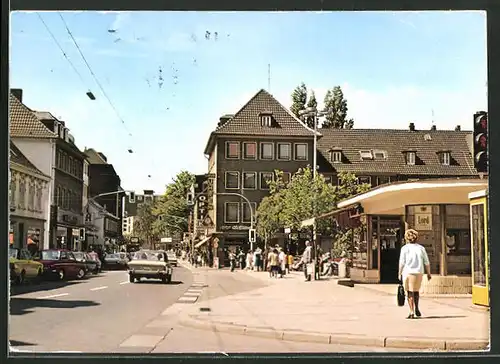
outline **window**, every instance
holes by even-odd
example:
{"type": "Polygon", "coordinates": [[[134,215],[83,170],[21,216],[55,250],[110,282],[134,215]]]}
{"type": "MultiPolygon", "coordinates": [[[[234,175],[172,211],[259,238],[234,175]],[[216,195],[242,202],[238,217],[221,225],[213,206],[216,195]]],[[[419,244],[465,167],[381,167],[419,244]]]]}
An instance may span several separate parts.
{"type": "Polygon", "coordinates": [[[331,150],[330,155],[331,153],[330,158],[333,163],[341,163],[342,161],[342,152],[340,151],[332,151],[331,150]]]}
{"type": "Polygon", "coordinates": [[[416,153],[412,151],[408,151],[410,152],[406,152],[406,164],[409,165],[415,165],[416,159],[416,153]]]}
{"type": "Polygon", "coordinates": [[[35,197],[36,192],[35,185],[34,183],[31,183],[29,187],[29,198],[28,205],[30,210],[36,211],[36,205],[35,207],[36,199],[36,195],[35,197]]]}
{"type": "Polygon", "coordinates": [[[471,205],[472,229],[472,237],[473,259],[473,285],[486,287],[486,265],[485,242],[485,238],[486,232],[484,224],[485,220],[484,208],[484,204],[471,205]]]}
{"type": "Polygon", "coordinates": [[[270,127],[272,126],[272,116],[270,115],[261,115],[261,126],[270,127]]]}
{"type": "Polygon", "coordinates": [[[70,174],[74,174],[74,160],[70,155],[69,160],[69,164],[68,168],[69,167],[68,171],[70,174]]]}
{"type": "Polygon", "coordinates": [[[291,180],[291,173],[289,172],[283,172],[282,179],[285,184],[288,184],[291,180]]]}
{"type": "Polygon", "coordinates": [[[16,180],[11,173],[10,190],[10,205],[11,207],[15,207],[16,197],[17,187],[16,180]]]}
{"type": "Polygon", "coordinates": [[[58,150],[56,156],[56,165],[59,169],[61,166],[62,160],[62,156],[61,151],[58,150]]]}
{"type": "Polygon", "coordinates": [[[224,218],[224,222],[227,223],[238,223],[239,221],[239,214],[240,210],[238,202],[226,202],[225,205],[224,218]]]}
{"type": "Polygon", "coordinates": [[[143,201],[143,196],[141,195],[137,195],[137,201],[143,201]]]}
{"type": "Polygon", "coordinates": [[[330,184],[334,183],[333,182],[333,176],[329,175],[325,176],[322,177],[325,179],[325,183],[330,184]]]}
{"type": "Polygon", "coordinates": [[[240,143],[238,142],[226,142],[226,159],[238,159],[239,157],[239,151],[240,143]]]}
{"type": "Polygon", "coordinates": [[[265,143],[261,143],[260,147],[260,159],[267,160],[271,160],[274,158],[274,154],[273,151],[274,147],[273,143],[263,142],[265,143]]]}
{"type": "Polygon", "coordinates": [[[451,157],[450,152],[442,152],[438,154],[440,155],[439,156],[440,162],[443,165],[450,165],[450,163],[451,157]]]}
{"type": "Polygon", "coordinates": [[[257,143],[253,142],[244,142],[243,145],[243,155],[244,159],[256,159],[257,157],[257,152],[256,147],[257,149],[257,143]]]}
{"type": "Polygon", "coordinates": [[[387,152],[383,150],[374,150],[373,153],[374,158],[377,160],[383,160],[387,159],[387,152]]]}
{"type": "Polygon", "coordinates": [[[377,183],[378,185],[382,185],[390,183],[390,177],[388,176],[381,176],[377,177],[377,183]]]}
{"type": "Polygon", "coordinates": [[[373,155],[371,150],[360,150],[359,152],[361,160],[371,160],[373,159],[373,155]]]}
{"type": "Polygon", "coordinates": [[[295,160],[307,160],[307,144],[300,143],[296,143],[295,146],[295,150],[294,152],[295,156],[295,160]]]}
{"type": "Polygon", "coordinates": [[[26,190],[26,181],[24,180],[23,179],[20,183],[19,194],[19,207],[23,209],[25,208],[26,190]]]}
{"type": "Polygon", "coordinates": [[[256,189],[257,187],[257,173],[255,172],[243,172],[243,179],[242,183],[243,185],[243,189],[256,189]]]}
{"type": "Polygon", "coordinates": [[[291,158],[291,144],[289,143],[278,143],[278,160],[290,160],[291,158]]]}
{"type": "Polygon", "coordinates": [[[361,184],[371,184],[371,177],[369,176],[361,176],[359,177],[358,178],[358,183],[361,184]]]}
{"type": "MultiPolygon", "coordinates": [[[[251,220],[252,214],[250,210],[249,205],[247,202],[243,202],[242,205],[242,222],[246,222],[247,223],[251,222],[251,220]]],[[[251,205],[254,216],[254,221],[257,208],[257,204],[255,202],[251,202],[251,205]]]]}
{"type": "Polygon", "coordinates": [[[269,186],[268,181],[272,181],[274,176],[274,173],[272,172],[261,172],[260,175],[260,189],[263,190],[269,190],[269,186]]]}
{"type": "Polygon", "coordinates": [[[225,174],[225,188],[228,189],[239,189],[239,172],[230,172],[226,171],[225,174]]]}

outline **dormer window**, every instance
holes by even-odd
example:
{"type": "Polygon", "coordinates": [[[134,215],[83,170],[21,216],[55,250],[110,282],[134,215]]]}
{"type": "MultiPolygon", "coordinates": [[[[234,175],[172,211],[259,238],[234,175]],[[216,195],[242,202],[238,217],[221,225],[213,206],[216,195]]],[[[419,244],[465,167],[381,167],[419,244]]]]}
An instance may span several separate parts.
{"type": "Polygon", "coordinates": [[[387,152],[383,150],[374,150],[373,153],[374,158],[377,160],[383,160],[387,159],[387,152]]]}
{"type": "Polygon", "coordinates": [[[414,151],[407,151],[406,153],[405,151],[405,156],[407,166],[408,165],[415,165],[416,163],[416,152],[414,151]]]}
{"type": "Polygon", "coordinates": [[[359,153],[362,161],[363,160],[371,160],[373,159],[373,155],[371,150],[360,150],[359,153]]]}
{"type": "Polygon", "coordinates": [[[448,151],[443,151],[439,152],[439,160],[442,165],[450,165],[451,159],[451,153],[448,151]]]}
{"type": "Polygon", "coordinates": [[[261,126],[266,127],[271,127],[272,125],[272,113],[269,111],[264,111],[266,112],[262,112],[260,115],[261,126]]]}
{"type": "Polygon", "coordinates": [[[340,150],[331,150],[330,153],[330,158],[331,162],[336,163],[341,163],[342,161],[342,151],[340,150]]]}

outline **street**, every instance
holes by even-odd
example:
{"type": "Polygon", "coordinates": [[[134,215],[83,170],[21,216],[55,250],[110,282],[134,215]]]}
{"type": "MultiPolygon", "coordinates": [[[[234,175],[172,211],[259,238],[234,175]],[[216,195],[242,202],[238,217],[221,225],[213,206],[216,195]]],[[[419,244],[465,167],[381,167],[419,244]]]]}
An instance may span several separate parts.
{"type": "Polygon", "coordinates": [[[270,285],[264,280],[255,278],[241,272],[211,271],[201,268],[193,273],[182,266],[174,269],[173,284],[165,285],[155,281],[145,281],[134,284],[129,284],[127,273],[122,271],[104,272],[98,276],[75,282],[45,282],[37,288],[28,286],[14,289],[10,306],[11,314],[9,332],[11,343],[16,349],[40,352],[55,351],[69,351],[99,353],[162,353],[185,352],[218,352],[222,353],[241,352],[375,352],[402,351],[388,348],[298,342],[254,337],[202,330],[183,326],[178,323],[179,315],[192,304],[195,296],[198,303],[209,305],[211,300],[240,293],[250,292],[270,285]]]}

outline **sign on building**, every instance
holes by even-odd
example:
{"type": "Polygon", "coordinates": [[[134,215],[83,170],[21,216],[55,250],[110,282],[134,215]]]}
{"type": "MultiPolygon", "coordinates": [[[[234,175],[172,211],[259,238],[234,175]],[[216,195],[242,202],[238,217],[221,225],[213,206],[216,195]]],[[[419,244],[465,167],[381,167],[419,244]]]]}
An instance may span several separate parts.
{"type": "Polygon", "coordinates": [[[432,206],[416,206],[415,211],[415,222],[414,226],[415,230],[424,231],[430,231],[433,229],[432,210],[432,206]]]}

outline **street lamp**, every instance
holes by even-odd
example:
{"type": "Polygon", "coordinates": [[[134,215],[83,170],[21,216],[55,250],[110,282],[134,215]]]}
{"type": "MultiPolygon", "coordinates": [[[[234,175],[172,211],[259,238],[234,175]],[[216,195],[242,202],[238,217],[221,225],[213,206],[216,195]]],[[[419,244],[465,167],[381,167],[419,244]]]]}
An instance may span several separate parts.
{"type": "MultiPolygon", "coordinates": [[[[299,111],[299,116],[306,118],[307,117],[313,117],[314,127],[314,132],[313,155],[313,181],[315,181],[317,173],[317,129],[319,117],[322,117],[326,115],[326,111],[318,111],[316,107],[307,107],[306,109],[299,111]]],[[[317,226],[316,223],[316,219],[314,219],[313,226],[313,243],[315,251],[315,259],[317,259],[317,247],[316,230],[317,226]]],[[[313,200],[313,217],[316,213],[316,195],[317,191],[314,189],[315,196],[313,200]]],[[[315,280],[316,278],[316,268],[315,270],[315,280]]],[[[316,263],[315,261],[314,267],[316,267],[316,263]]]]}

